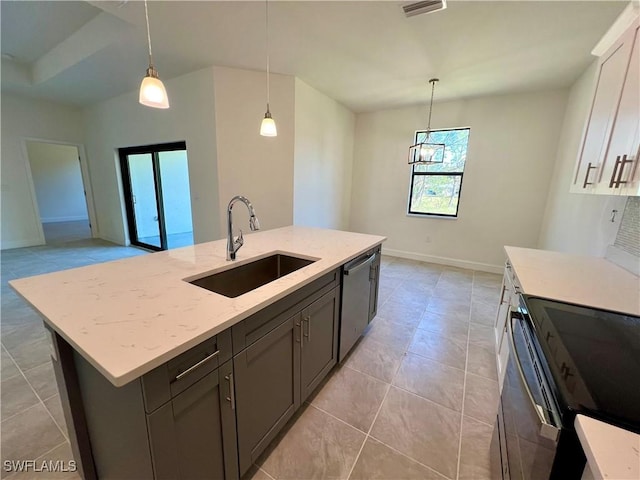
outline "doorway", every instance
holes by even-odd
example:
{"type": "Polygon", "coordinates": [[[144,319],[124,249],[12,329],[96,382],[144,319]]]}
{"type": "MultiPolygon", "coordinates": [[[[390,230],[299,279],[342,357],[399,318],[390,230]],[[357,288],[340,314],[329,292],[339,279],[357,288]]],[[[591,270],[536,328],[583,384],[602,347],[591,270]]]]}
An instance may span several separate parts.
{"type": "Polygon", "coordinates": [[[131,244],[157,251],[193,245],[193,233],[187,151],[185,142],[170,143],[126,148],[119,149],[125,204],[131,244]]]}
{"type": "Polygon", "coordinates": [[[84,185],[79,148],[75,145],[54,143],[34,140],[26,140],[25,144],[39,216],[46,245],[61,245],[70,242],[85,240],[92,238],[92,232],[90,220],[87,193],[84,185]]]}

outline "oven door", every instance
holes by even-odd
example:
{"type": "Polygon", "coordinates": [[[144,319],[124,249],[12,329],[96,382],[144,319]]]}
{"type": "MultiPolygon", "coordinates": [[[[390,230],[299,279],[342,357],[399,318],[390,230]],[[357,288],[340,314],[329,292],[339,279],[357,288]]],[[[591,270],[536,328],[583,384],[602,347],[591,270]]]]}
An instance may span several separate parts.
{"type": "Polygon", "coordinates": [[[497,421],[502,463],[503,479],[528,479],[537,480],[549,478],[556,453],[561,424],[557,406],[546,379],[534,345],[535,337],[532,324],[525,309],[521,308],[511,312],[510,317],[507,321],[507,336],[510,348],[505,381],[501,396],[501,403],[497,421]]]}

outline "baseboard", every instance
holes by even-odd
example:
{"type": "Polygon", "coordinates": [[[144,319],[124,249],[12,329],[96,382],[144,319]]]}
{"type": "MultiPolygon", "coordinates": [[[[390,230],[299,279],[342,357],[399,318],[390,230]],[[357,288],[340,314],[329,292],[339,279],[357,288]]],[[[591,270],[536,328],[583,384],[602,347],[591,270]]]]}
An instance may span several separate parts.
{"type": "Polygon", "coordinates": [[[43,223],[57,223],[61,222],[80,221],[85,221],[89,222],[89,218],[85,216],[64,216],[60,217],[56,217],[42,218],[41,221],[43,223]]]}
{"type": "Polygon", "coordinates": [[[429,263],[433,263],[473,270],[486,272],[490,273],[501,274],[504,272],[504,265],[494,265],[483,263],[437,256],[423,254],[386,248],[383,243],[382,254],[390,256],[420,261],[429,263]]]}
{"type": "Polygon", "coordinates": [[[11,249],[28,247],[41,245],[45,244],[42,239],[38,238],[31,239],[11,240],[8,241],[2,240],[0,250],[7,250],[11,249]]]}
{"type": "Polygon", "coordinates": [[[121,246],[130,246],[130,243],[123,242],[123,240],[121,239],[115,239],[105,235],[99,235],[94,238],[98,238],[115,244],[121,246]]]}

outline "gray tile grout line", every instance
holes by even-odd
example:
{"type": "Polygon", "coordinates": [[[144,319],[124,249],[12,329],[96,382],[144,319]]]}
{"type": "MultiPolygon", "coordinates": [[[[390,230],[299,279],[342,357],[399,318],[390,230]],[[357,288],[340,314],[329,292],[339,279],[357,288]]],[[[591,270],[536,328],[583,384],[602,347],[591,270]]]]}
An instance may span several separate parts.
{"type": "Polygon", "coordinates": [[[276,480],[276,478],[268,473],[268,472],[261,467],[256,464],[254,464],[258,467],[258,471],[262,471],[268,478],[272,480],[276,480]]]}
{"type": "MultiPolygon", "coordinates": [[[[368,438],[371,431],[377,419],[387,397],[391,387],[391,383],[389,383],[386,388],[385,393],[368,430],[365,435],[365,437],[355,458],[346,478],[348,480],[351,476],[363,450],[368,438]]],[[[385,301],[380,307],[387,303],[397,288],[399,288],[402,282],[391,292],[391,293],[385,301]]],[[[397,373],[397,369],[392,378],[392,381],[395,376],[395,373],[397,373]]],[[[400,368],[401,362],[399,362],[398,369],[400,368]]]]}
{"type": "MultiPolygon", "coordinates": [[[[459,480],[460,474],[462,438],[462,434],[464,421],[464,414],[466,399],[466,393],[467,373],[469,358],[469,341],[471,326],[471,307],[470,305],[469,318],[469,322],[467,334],[467,342],[465,354],[465,373],[463,382],[462,403],[460,422],[459,441],[458,446],[457,459],[456,476],[456,480],[459,480]]],[[[473,287],[474,283],[472,278],[472,295],[473,293],[473,287]]]]}
{"type": "MultiPolygon", "coordinates": [[[[29,409],[34,407],[38,405],[38,403],[43,407],[53,422],[67,442],[70,440],[61,427],[53,416],[49,409],[46,405],[43,400],[33,386],[29,381],[25,375],[23,370],[18,366],[13,357],[5,347],[5,350],[11,359],[16,365],[20,373],[24,379],[35,395],[39,402],[9,417],[2,419],[2,423],[18,415],[23,413],[29,409]]],[[[46,399],[52,398],[51,396],[46,399]]]]}
{"type": "MultiPolygon", "coordinates": [[[[448,408],[414,393],[405,390],[396,386],[393,383],[402,365],[403,361],[401,359],[393,375],[374,418],[366,435],[365,439],[355,460],[347,479],[349,479],[354,470],[366,442],[370,438],[385,446],[431,471],[443,476],[445,478],[450,478],[445,475],[431,467],[430,467],[403,453],[390,446],[370,434],[375,424],[390,391],[392,387],[400,390],[441,407],[448,408]]],[[[410,340],[404,349],[403,356],[406,357],[411,342],[410,340]]],[[[412,336],[412,340],[418,328],[417,326],[413,328],[412,336]]],[[[425,312],[422,312],[421,319],[425,312]]],[[[441,274],[438,280],[441,278],[441,274]]]]}

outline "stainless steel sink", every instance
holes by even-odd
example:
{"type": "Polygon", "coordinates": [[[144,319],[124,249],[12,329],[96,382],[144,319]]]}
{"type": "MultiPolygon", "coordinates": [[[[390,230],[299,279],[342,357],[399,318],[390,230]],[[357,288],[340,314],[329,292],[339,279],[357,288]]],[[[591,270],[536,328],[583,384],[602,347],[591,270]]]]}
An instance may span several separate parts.
{"type": "Polygon", "coordinates": [[[188,282],[192,284],[227,297],[234,298],[300,269],[315,261],[282,254],[275,254],[243,265],[197,279],[188,282]]]}

